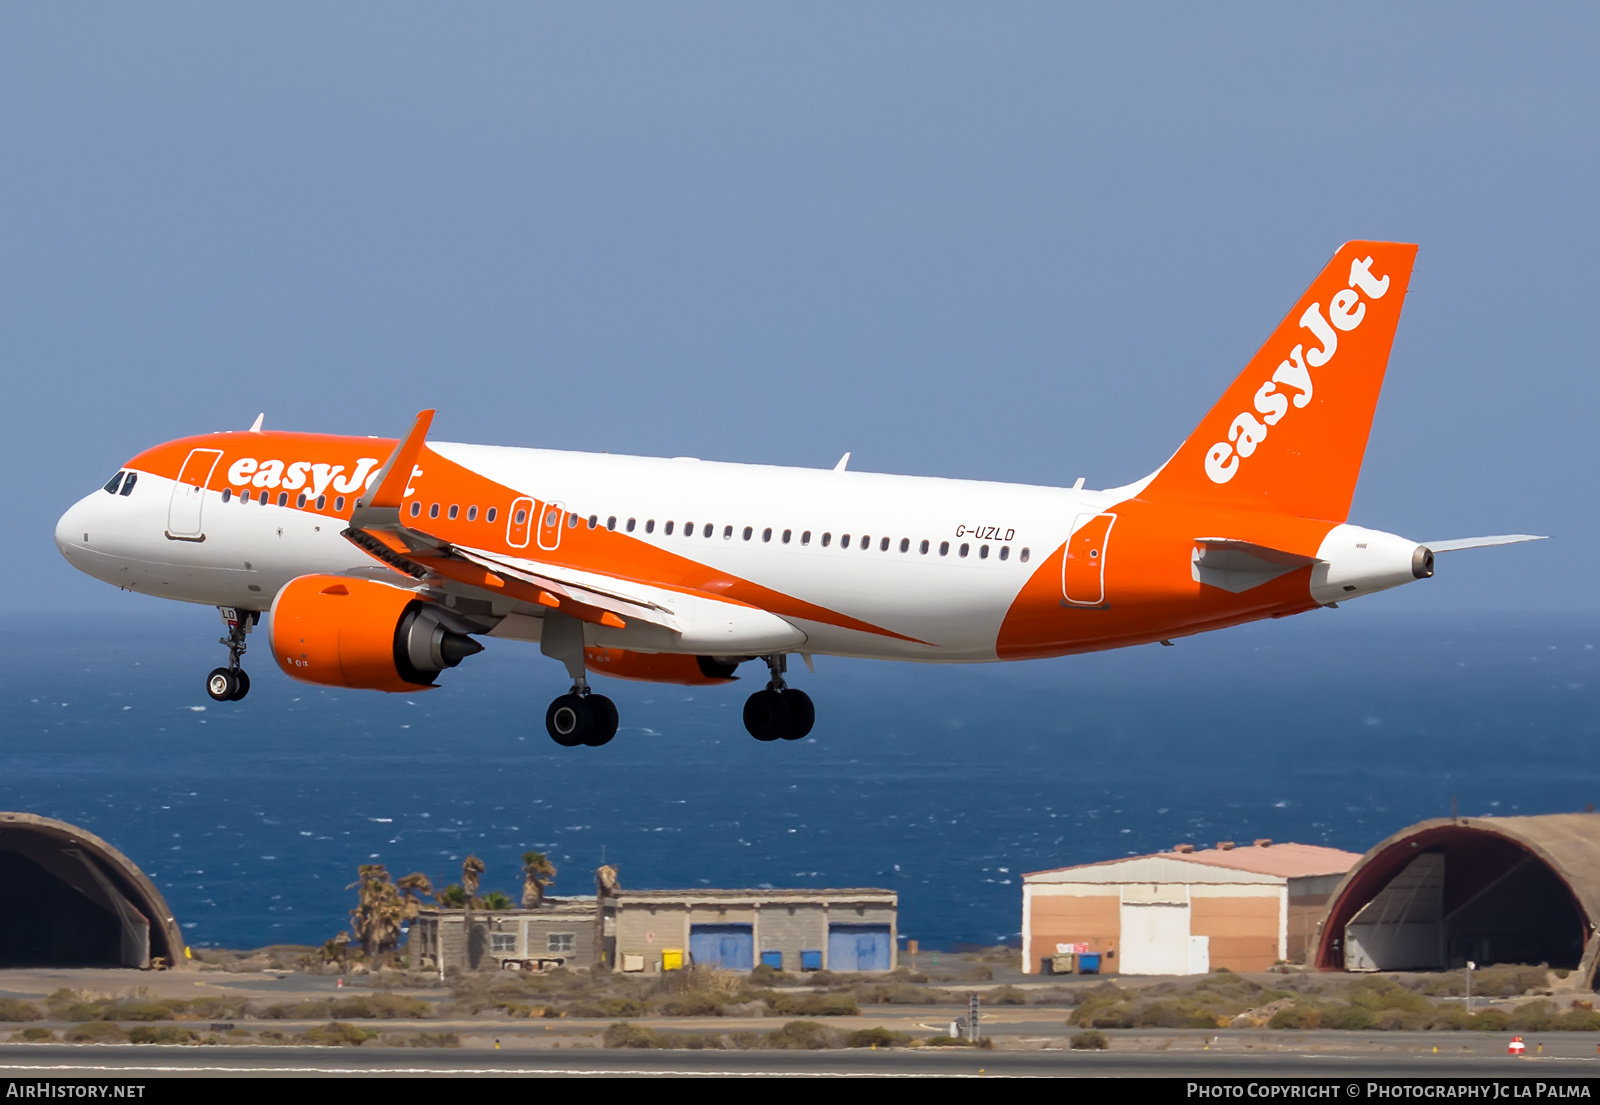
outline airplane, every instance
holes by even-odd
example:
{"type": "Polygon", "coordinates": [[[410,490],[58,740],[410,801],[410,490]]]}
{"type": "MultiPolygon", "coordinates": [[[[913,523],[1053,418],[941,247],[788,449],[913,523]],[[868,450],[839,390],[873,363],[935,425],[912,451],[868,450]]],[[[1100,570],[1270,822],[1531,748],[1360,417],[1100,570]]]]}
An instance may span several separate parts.
{"type": "Polygon", "coordinates": [[[237,702],[249,692],[245,638],[268,614],[272,657],[290,678],[316,685],[409,693],[426,690],[494,637],[530,642],[566,668],[573,685],[547,708],[546,731],[560,746],[604,746],[618,731],[616,704],[590,687],[590,674],[686,685],[726,684],[746,661],[763,661],[769,679],[744,705],[743,724],[757,740],[803,739],[816,722],[811,697],[788,684],[788,658],[821,655],[927,662],[976,662],[1048,657],[1156,642],[1336,604],[1433,576],[1435,553],[1541,538],[1517,534],[1422,543],[1346,521],[1417,249],[1413,244],[1355,240],[1342,246],[1216,404],[1166,463],[1136,483],[1100,490],[892,475],[848,470],[848,452],[832,471],[428,441],[433,410],[423,410],[401,440],[265,431],[261,416],[249,430],[185,437],[142,451],[59,519],[55,543],[72,566],[124,589],[220,608],[229,660],[206,678],[212,699],[237,702]]]}

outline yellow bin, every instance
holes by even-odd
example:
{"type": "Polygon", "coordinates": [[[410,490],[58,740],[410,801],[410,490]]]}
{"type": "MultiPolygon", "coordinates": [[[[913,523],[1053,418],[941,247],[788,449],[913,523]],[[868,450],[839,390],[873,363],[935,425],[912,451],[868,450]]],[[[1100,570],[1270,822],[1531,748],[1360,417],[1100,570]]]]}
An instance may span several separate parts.
{"type": "Polygon", "coordinates": [[[662,969],[666,971],[683,969],[684,952],[680,949],[662,949],[662,969]]]}

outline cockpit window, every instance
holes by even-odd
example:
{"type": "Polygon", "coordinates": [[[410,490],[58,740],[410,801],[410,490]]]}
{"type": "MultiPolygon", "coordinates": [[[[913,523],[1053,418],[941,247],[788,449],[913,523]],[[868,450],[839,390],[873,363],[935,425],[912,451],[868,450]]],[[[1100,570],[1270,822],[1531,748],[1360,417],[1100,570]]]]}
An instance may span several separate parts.
{"type": "Polygon", "coordinates": [[[123,484],[120,494],[125,497],[130,495],[134,487],[137,480],[137,472],[129,471],[123,484]]]}
{"type": "Polygon", "coordinates": [[[116,494],[125,473],[124,471],[119,471],[104,485],[103,490],[110,494],[116,494]]]}

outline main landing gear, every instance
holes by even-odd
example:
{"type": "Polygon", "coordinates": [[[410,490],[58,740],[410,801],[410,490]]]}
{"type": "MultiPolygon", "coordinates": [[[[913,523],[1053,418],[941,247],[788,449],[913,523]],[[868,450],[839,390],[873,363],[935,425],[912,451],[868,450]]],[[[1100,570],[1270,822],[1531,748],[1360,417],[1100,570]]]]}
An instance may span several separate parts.
{"type": "Polygon", "coordinates": [[[814,725],[815,712],[812,700],[803,692],[786,686],[784,675],[786,671],[786,655],[779,654],[764,657],[772,677],[765,689],[754,693],[748,698],[743,711],[744,726],[759,741],[798,740],[808,735],[814,725]]]}
{"type": "Polygon", "coordinates": [[[582,622],[555,610],[545,614],[540,642],[542,653],[563,662],[573,680],[572,691],[555,699],[546,712],[546,727],[551,738],[563,747],[603,746],[615,736],[619,721],[618,709],[610,698],[591,691],[586,678],[582,622]]]}
{"type": "Polygon", "coordinates": [[[218,607],[229,635],[218,640],[229,650],[229,666],[216,668],[207,677],[206,684],[207,692],[213,700],[220,702],[241,700],[249,693],[250,678],[240,665],[241,658],[247,649],[245,636],[260,619],[259,611],[241,611],[231,607],[218,607]]]}

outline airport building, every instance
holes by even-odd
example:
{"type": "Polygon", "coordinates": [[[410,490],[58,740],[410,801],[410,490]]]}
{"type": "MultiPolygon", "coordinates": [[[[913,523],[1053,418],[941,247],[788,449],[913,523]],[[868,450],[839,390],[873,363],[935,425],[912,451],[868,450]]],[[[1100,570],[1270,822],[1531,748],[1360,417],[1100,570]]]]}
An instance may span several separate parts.
{"type": "Polygon", "coordinates": [[[1533,816],[1434,819],[1411,826],[1380,842],[1353,866],[1335,889],[1319,934],[1314,960],[1319,967],[1354,971],[1458,969],[1469,964],[1526,963],[1574,970],[1582,987],[1594,988],[1600,942],[1600,815],[1588,813],[1533,816]]]}
{"type": "Polygon", "coordinates": [[[1214,848],[1197,850],[1187,843],[1168,852],[1024,874],[1023,879],[1023,971],[1045,974],[1071,961],[1077,969],[1092,963],[1099,972],[1144,975],[1194,975],[1225,967],[1234,971],[1259,971],[1279,962],[1301,962],[1316,939],[1318,922],[1339,881],[1363,857],[1337,849],[1261,839],[1246,847],[1223,841],[1214,848]]]}
{"type": "Polygon", "coordinates": [[[471,911],[471,933],[465,911],[424,909],[412,923],[406,948],[415,965],[432,971],[444,967],[529,969],[601,966],[626,972],[652,974],[698,964],[749,972],[759,963],[790,972],[824,970],[857,972],[892,971],[897,965],[897,893],[883,889],[703,890],[616,890],[603,897],[551,898],[535,910],[471,911]]]}

